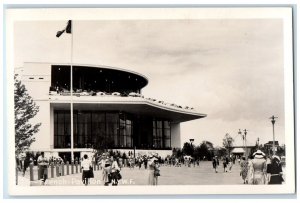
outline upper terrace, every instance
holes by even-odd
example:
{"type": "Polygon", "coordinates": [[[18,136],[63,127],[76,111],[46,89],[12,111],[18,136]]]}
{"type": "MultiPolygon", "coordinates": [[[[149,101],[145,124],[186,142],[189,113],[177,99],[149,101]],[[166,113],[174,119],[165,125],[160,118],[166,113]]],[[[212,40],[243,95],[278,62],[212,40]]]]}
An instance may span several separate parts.
{"type": "MultiPolygon", "coordinates": [[[[135,72],[125,70],[112,67],[100,66],[93,66],[73,65],[73,91],[78,93],[87,91],[89,92],[93,91],[94,92],[106,92],[110,93],[115,92],[119,92],[122,94],[128,94],[132,92],[140,93],[142,88],[148,84],[148,79],[144,76],[135,72]]],[[[70,65],[52,65],[51,72],[51,84],[50,91],[70,91],[70,65]]]]}

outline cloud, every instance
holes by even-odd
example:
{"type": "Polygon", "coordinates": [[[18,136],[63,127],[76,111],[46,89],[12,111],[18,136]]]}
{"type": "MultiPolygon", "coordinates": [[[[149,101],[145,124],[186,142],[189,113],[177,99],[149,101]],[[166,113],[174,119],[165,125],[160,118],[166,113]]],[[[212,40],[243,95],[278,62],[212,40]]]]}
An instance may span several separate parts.
{"type": "MultiPolygon", "coordinates": [[[[145,95],[171,102],[194,107],[202,113],[209,114],[206,118],[182,124],[182,134],[183,140],[193,135],[198,140],[210,138],[214,142],[220,144],[223,136],[227,132],[236,133],[238,128],[249,128],[251,132],[255,133],[254,137],[260,136],[262,140],[269,140],[268,131],[270,127],[268,117],[274,114],[284,119],[283,46],[282,20],[272,19],[251,19],[212,20],[184,20],[110,21],[74,21],[74,63],[106,65],[129,69],[146,75],[149,79],[149,85],[142,91],[145,95]]],[[[15,52],[16,64],[21,65],[25,61],[31,61],[70,62],[70,36],[66,35],[58,39],[55,36],[55,32],[65,25],[65,22],[52,22],[20,22],[15,25],[15,52]]],[[[284,141],[284,122],[279,122],[278,127],[279,134],[284,141]]]]}

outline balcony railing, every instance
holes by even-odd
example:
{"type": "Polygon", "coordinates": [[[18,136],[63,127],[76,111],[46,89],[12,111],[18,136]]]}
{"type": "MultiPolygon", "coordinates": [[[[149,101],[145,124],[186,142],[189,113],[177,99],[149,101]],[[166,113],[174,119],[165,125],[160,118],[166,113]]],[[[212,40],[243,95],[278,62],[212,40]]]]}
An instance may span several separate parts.
{"type": "MultiPolygon", "coordinates": [[[[178,105],[173,103],[168,103],[164,101],[155,99],[153,98],[146,98],[141,94],[134,92],[130,92],[129,94],[125,93],[114,92],[110,93],[98,91],[99,92],[93,91],[88,91],[84,90],[82,91],[73,91],[73,96],[79,97],[84,96],[82,97],[88,96],[115,97],[136,97],[143,98],[146,100],[159,105],[164,106],[175,109],[179,109],[183,110],[190,111],[194,112],[195,110],[193,107],[185,106],[178,105]]],[[[65,90],[61,91],[51,91],[50,89],[49,94],[49,95],[54,96],[69,96],[71,95],[70,91],[65,90]]]]}

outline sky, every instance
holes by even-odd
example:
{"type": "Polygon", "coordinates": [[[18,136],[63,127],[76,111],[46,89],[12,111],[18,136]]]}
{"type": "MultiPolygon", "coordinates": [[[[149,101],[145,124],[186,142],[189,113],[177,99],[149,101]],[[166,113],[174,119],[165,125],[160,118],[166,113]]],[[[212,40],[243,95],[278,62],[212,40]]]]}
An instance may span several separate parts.
{"type": "MultiPolygon", "coordinates": [[[[73,63],[111,66],[135,71],[144,75],[149,79],[149,83],[142,91],[143,95],[179,105],[194,107],[197,112],[207,114],[207,118],[181,123],[181,138],[182,144],[191,138],[195,139],[196,145],[205,140],[212,142],[216,146],[222,146],[222,140],[227,132],[239,143],[242,143],[241,138],[238,134],[238,129],[248,129],[247,135],[248,145],[254,144],[259,137],[260,145],[272,140],[272,125],[269,118],[273,115],[278,117],[275,126],[275,135],[280,144],[285,144],[284,125],[284,86],[283,63],[283,25],[281,20],[277,19],[220,19],[202,20],[153,20],[93,21],[73,21],[73,63]]],[[[57,31],[63,29],[68,21],[28,21],[15,23],[14,38],[15,68],[22,67],[24,62],[35,62],[70,63],[71,51],[71,35],[65,33],[59,38],[55,37],[57,31]]]]}

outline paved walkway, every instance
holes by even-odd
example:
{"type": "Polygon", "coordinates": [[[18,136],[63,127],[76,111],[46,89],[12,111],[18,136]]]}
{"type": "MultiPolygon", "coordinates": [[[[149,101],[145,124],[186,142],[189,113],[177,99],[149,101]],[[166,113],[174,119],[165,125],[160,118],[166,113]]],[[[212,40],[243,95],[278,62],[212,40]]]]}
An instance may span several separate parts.
{"type": "MultiPolygon", "coordinates": [[[[161,166],[161,175],[158,180],[159,185],[229,185],[244,184],[239,174],[239,168],[238,164],[233,165],[231,174],[230,172],[224,173],[223,168],[219,167],[218,172],[219,173],[215,173],[212,167],[212,162],[205,161],[200,163],[200,166],[196,166],[186,167],[188,166],[177,167],[161,166]]],[[[134,169],[124,168],[121,171],[122,176],[122,180],[120,180],[119,185],[147,185],[148,179],[148,170],[143,169],[143,167],[139,170],[136,166],[134,169]]],[[[59,177],[47,180],[46,185],[51,186],[69,186],[82,185],[81,179],[82,173],[59,177]]],[[[103,186],[101,171],[94,171],[95,178],[91,179],[91,186],[103,186]]],[[[33,181],[30,185],[35,186],[40,185],[40,181],[33,181]]]]}

